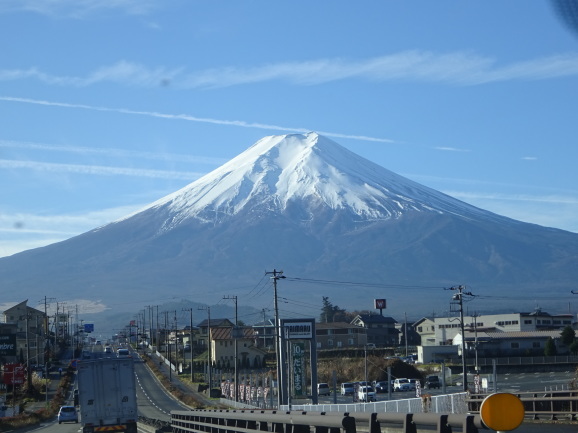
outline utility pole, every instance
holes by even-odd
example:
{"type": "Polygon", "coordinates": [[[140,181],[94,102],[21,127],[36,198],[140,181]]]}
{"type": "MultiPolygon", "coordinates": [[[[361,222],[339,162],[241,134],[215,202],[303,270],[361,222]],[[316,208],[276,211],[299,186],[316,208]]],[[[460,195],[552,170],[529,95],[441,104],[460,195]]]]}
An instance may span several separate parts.
{"type": "MultiPolygon", "coordinates": [[[[464,292],[465,287],[461,285],[449,288],[449,290],[453,290],[459,292],[453,295],[452,300],[457,302],[452,303],[455,304],[459,307],[460,319],[460,323],[462,339],[461,349],[462,351],[463,381],[463,390],[466,391],[468,390],[467,374],[466,355],[466,342],[464,320],[463,303],[463,299],[464,295],[471,296],[475,296],[470,292],[464,292]]],[[[450,311],[456,311],[452,309],[450,304],[450,311]]]]}
{"type": "Polygon", "coordinates": [[[211,325],[210,306],[205,307],[199,307],[199,310],[207,310],[208,316],[207,334],[208,346],[208,372],[209,392],[209,397],[211,396],[212,384],[212,359],[211,348],[212,344],[211,335],[211,325]]]}
{"type": "Polygon", "coordinates": [[[237,299],[237,295],[231,296],[224,296],[223,299],[233,299],[235,304],[235,325],[234,332],[231,332],[231,335],[234,341],[234,362],[235,360],[234,370],[235,402],[238,402],[238,391],[239,387],[238,378],[238,334],[237,336],[238,328],[238,316],[237,299]]]}
{"type": "MultiPolygon", "coordinates": [[[[192,308],[184,308],[183,311],[189,311],[190,313],[190,322],[189,343],[191,357],[190,364],[190,372],[191,380],[192,384],[194,382],[193,363],[193,319],[192,308]]],[[[183,358],[185,361],[185,356],[186,352],[185,349],[186,345],[183,345],[183,358]]]]}
{"type": "Polygon", "coordinates": [[[266,276],[272,274],[272,278],[274,287],[275,332],[275,346],[276,350],[277,372],[278,400],[278,409],[285,401],[285,391],[281,385],[282,383],[282,373],[283,369],[281,363],[282,358],[281,353],[283,349],[283,337],[280,328],[278,304],[277,283],[278,279],[287,278],[283,275],[283,271],[278,271],[274,269],[272,272],[265,272],[266,276]]]}

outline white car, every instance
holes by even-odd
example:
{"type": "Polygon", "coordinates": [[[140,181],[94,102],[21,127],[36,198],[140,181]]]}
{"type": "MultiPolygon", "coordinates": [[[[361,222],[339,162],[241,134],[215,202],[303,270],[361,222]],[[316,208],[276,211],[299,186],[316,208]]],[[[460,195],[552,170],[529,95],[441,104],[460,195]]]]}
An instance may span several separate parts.
{"type": "Polygon", "coordinates": [[[376,401],[376,394],[374,389],[370,386],[360,386],[358,390],[358,400],[363,402],[376,401]]]}
{"type": "Polygon", "coordinates": [[[399,378],[394,380],[393,386],[393,390],[396,391],[408,391],[415,390],[415,385],[408,380],[410,379],[404,378],[399,378]]]}

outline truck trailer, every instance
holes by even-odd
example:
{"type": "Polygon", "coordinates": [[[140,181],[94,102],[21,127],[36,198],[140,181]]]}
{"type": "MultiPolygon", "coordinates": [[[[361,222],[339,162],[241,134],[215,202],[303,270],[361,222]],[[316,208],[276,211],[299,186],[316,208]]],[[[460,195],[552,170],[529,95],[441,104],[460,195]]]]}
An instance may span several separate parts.
{"type": "Polygon", "coordinates": [[[134,370],[134,363],[132,358],[104,358],[100,359],[79,361],[77,365],[77,374],[80,414],[80,422],[82,423],[83,433],[108,432],[116,432],[137,433],[137,414],[136,384],[134,370]]]}

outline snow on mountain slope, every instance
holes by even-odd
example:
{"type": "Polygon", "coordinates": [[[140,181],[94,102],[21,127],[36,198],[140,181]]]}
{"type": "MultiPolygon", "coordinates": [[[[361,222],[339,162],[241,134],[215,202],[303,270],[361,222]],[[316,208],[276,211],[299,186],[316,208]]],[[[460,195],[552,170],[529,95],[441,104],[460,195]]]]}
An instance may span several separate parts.
{"type": "Polygon", "coordinates": [[[325,206],[333,210],[347,210],[360,220],[367,221],[395,219],[407,212],[425,212],[450,213],[468,218],[503,218],[464,203],[398,175],[346,149],[333,141],[314,133],[265,137],[227,163],[180,190],[153,203],[148,208],[167,208],[170,218],[163,229],[169,229],[190,218],[215,224],[248,208],[282,213],[291,202],[299,200],[309,203],[310,211],[314,212],[316,207],[325,206]]]}

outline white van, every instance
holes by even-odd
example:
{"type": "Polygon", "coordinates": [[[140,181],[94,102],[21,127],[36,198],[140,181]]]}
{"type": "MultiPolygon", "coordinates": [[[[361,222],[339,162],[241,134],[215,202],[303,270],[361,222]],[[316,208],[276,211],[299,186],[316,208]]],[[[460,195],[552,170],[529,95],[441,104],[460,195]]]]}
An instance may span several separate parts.
{"type": "Polygon", "coordinates": [[[340,389],[340,393],[342,396],[349,395],[354,395],[355,391],[355,387],[353,383],[342,383],[340,389]]]}
{"type": "Polygon", "coordinates": [[[131,357],[129,350],[125,348],[121,348],[117,350],[117,357],[120,358],[126,358],[131,357]]]}

